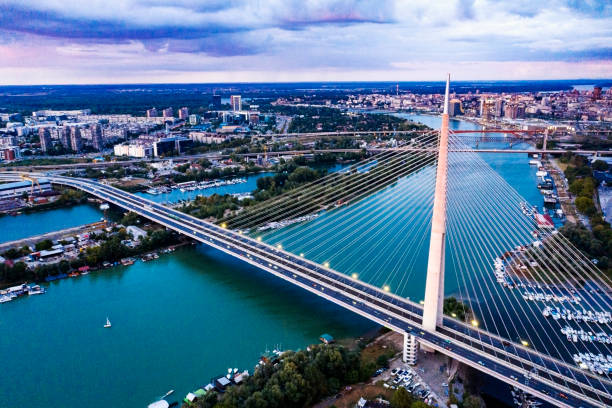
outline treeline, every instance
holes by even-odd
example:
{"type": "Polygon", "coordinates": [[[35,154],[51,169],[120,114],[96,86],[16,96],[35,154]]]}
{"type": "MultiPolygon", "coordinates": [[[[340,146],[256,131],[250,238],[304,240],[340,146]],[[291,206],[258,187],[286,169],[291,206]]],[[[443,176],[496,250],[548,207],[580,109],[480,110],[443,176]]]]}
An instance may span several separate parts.
{"type": "Polygon", "coordinates": [[[568,164],[565,175],[568,180],[570,190],[576,197],[575,201],[576,207],[581,213],[589,217],[590,231],[581,224],[577,225],[566,223],[559,231],[591,259],[595,259],[598,267],[612,277],[612,230],[609,223],[605,220],[595,204],[596,190],[599,183],[593,176],[593,169],[604,171],[609,168],[604,161],[595,161],[591,167],[585,157],[571,154],[562,155],[561,162],[568,164]]]}
{"type": "MultiPolygon", "coordinates": [[[[327,169],[313,169],[305,164],[315,165],[331,164],[340,160],[353,160],[361,158],[363,154],[343,153],[328,153],[324,154],[316,154],[310,163],[304,156],[299,156],[286,163],[283,159],[270,170],[277,173],[271,176],[262,177],[257,180],[257,189],[253,191],[254,199],[245,199],[241,201],[230,195],[222,195],[214,194],[208,197],[198,196],[188,204],[179,210],[199,218],[207,218],[212,217],[219,220],[225,217],[228,211],[235,211],[267,200],[327,175],[327,169]]],[[[195,173],[190,172],[185,181],[194,179],[200,181],[211,177],[211,173],[204,170],[200,170],[195,173]]],[[[247,168],[257,171],[262,169],[251,166],[247,168]]],[[[233,175],[239,175],[239,172],[232,172],[233,175]]],[[[206,162],[201,165],[206,166],[206,162]]],[[[177,180],[181,180],[180,176],[177,180]]]]}
{"type": "MultiPolygon", "coordinates": [[[[98,267],[104,262],[116,262],[123,258],[140,254],[179,243],[181,238],[177,233],[167,230],[156,230],[143,237],[138,246],[131,248],[123,244],[122,241],[130,238],[125,229],[119,229],[110,236],[106,232],[90,235],[91,240],[100,241],[100,246],[89,247],[76,258],[69,261],[65,260],[51,264],[42,264],[34,268],[29,268],[26,263],[20,261],[10,265],[6,263],[0,264],[0,282],[7,284],[29,281],[42,281],[48,276],[55,275],[77,269],[82,266],[98,267]]],[[[16,259],[27,255],[32,252],[27,246],[20,249],[11,249],[2,254],[7,259],[16,259]]],[[[42,244],[42,248],[50,248],[46,239],[42,244]]]]}
{"type": "MultiPolygon", "coordinates": [[[[358,351],[350,351],[341,346],[331,345],[314,345],[305,350],[283,354],[279,363],[260,366],[256,369],[254,375],[250,377],[241,385],[229,388],[222,398],[215,392],[208,393],[205,397],[194,403],[191,407],[202,408],[244,408],[267,407],[271,408],[292,407],[309,407],[327,396],[338,393],[344,386],[364,381],[369,380],[378,367],[376,363],[363,361],[358,351]]],[[[185,403],[183,407],[188,408],[185,403]]]]}
{"type": "Polygon", "coordinates": [[[426,126],[402,119],[391,115],[381,114],[344,112],[337,108],[316,107],[276,106],[277,110],[284,114],[293,116],[288,131],[290,133],[317,132],[354,131],[403,130],[419,130],[426,129],[426,126]]]}
{"type": "MultiPolygon", "coordinates": [[[[396,182],[400,178],[408,175],[419,170],[427,165],[426,157],[432,154],[428,152],[417,152],[399,151],[387,160],[373,165],[365,171],[357,166],[350,167],[347,171],[333,173],[325,182],[305,189],[296,188],[319,179],[326,174],[306,167],[296,167],[281,171],[272,177],[258,179],[258,189],[254,191],[255,203],[289,192],[274,205],[284,207],[287,211],[262,211],[261,205],[250,208],[246,207],[245,212],[250,215],[246,217],[241,214],[235,219],[229,218],[225,220],[231,228],[248,228],[265,223],[279,221],[286,218],[295,218],[303,216],[336,206],[346,205],[359,200],[396,182]],[[414,166],[406,166],[404,163],[414,159],[419,164],[414,166]]],[[[293,162],[288,166],[296,166],[293,162]]],[[[249,202],[245,204],[255,204],[249,202]]]]}

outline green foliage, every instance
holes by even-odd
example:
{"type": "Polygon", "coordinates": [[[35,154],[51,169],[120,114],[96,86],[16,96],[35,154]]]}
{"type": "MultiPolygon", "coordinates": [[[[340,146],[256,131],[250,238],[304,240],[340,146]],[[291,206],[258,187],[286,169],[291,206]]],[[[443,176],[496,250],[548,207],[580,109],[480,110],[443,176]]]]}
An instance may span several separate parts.
{"type": "Polygon", "coordinates": [[[469,306],[462,302],[457,300],[455,297],[449,297],[444,299],[443,309],[443,313],[450,316],[454,314],[457,319],[465,321],[467,316],[471,313],[469,306]]]}
{"type": "Polygon", "coordinates": [[[389,356],[383,354],[379,356],[376,361],[377,366],[387,368],[389,367],[389,356]]]}
{"type": "Polygon", "coordinates": [[[413,398],[411,394],[403,387],[399,387],[394,393],[390,401],[392,408],[410,408],[413,402],[413,398]]]}
{"type": "Polygon", "coordinates": [[[425,126],[389,115],[365,113],[348,113],[335,108],[322,107],[282,106],[273,106],[274,111],[293,116],[288,131],[289,133],[304,132],[318,132],[316,131],[328,132],[358,130],[361,131],[384,130],[406,130],[421,129],[425,126]]]}
{"type": "Polygon", "coordinates": [[[130,212],[132,211],[126,213],[123,217],[120,222],[120,224],[127,226],[134,225],[142,223],[141,222],[140,216],[134,212],[130,212]]]}
{"type": "Polygon", "coordinates": [[[35,244],[35,249],[36,251],[47,250],[51,249],[53,245],[52,241],[48,239],[43,240],[35,244]]]}
{"type": "Polygon", "coordinates": [[[485,408],[486,405],[485,405],[484,401],[480,396],[476,395],[470,395],[463,399],[463,408],[485,408]]]}
{"type": "MultiPolygon", "coordinates": [[[[595,206],[594,199],[597,182],[592,176],[592,170],[585,157],[567,154],[562,157],[561,161],[569,164],[565,172],[567,178],[570,185],[570,191],[576,195],[575,203],[578,211],[590,217],[591,231],[581,225],[566,224],[559,231],[589,257],[597,260],[597,267],[612,276],[610,261],[612,257],[612,230],[609,223],[605,221],[595,206]]],[[[593,165],[594,168],[605,170],[607,163],[600,161],[596,161],[593,165]]]]}
{"type": "Polygon", "coordinates": [[[610,168],[609,167],[608,163],[602,160],[596,160],[596,161],[592,163],[592,166],[593,170],[600,171],[606,171],[610,168]]]}
{"type": "MultiPolygon", "coordinates": [[[[33,270],[29,269],[25,263],[17,262],[12,267],[6,264],[0,264],[0,282],[10,283],[28,281],[43,281],[47,276],[62,273],[66,273],[81,266],[88,265],[94,267],[99,265],[106,261],[115,262],[121,259],[175,244],[179,242],[179,235],[171,231],[165,230],[157,230],[145,237],[136,248],[129,248],[120,242],[128,238],[126,231],[122,229],[109,237],[105,234],[96,235],[95,238],[102,241],[99,246],[89,248],[77,258],[70,261],[65,260],[52,264],[43,264],[38,266],[33,270]]],[[[29,254],[29,249],[22,248],[18,250],[12,249],[3,254],[6,258],[14,259],[29,254]]]]}
{"type": "Polygon", "coordinates": [[[13,248],[11,248],[3,253],[2,255],[4,258],[11,259],[15,259],[28,255],[30,252],[29,248],[23,248],[23,247],[19,249],[13,248]]]}
{"type": "Polygon", "coordinates": [[[220,400],[215,403],[212,396],[216,399],[217,395],[213,393],[206,397],[206,401],[198,401],[195,406],[205,408],[213,407],[224,408],[253,407],[308,407],[319,401],[324,397],[336,393],[345,385],[353,382],[355,373],[359,370],[361,361],[358,353],[350,352],[340,346],[314,345],[303,351],[285,353],[278,364],[261,366],[257,368],[253,376],[249,377],[244,384],[230,388],[220,400]]]}
{"type": "Polygon", "coordinates": [[[414,401],[410,406],[410,408],[429,408],[429,406],[422,401],[414,401]]]}
{"type": "Polygon", "coordinates": [[[596,212],[596,208],[595,210],[593,199],[589,197],[580,196],[576,198],[575,203],[577,210],[584,214],[588,216],[593,216],[596,212]]]}
{"type": "Polygon", "coordinates": [[[199,218],[204,218],[213,217],[218,219],[222,218],[226,210],[235,210],[239,208],[239,200],[229,195],[222,195],[214,194],[208,197],[204,196],[199,196],[187,205],[181,208],[181,211],[199,218]]]}

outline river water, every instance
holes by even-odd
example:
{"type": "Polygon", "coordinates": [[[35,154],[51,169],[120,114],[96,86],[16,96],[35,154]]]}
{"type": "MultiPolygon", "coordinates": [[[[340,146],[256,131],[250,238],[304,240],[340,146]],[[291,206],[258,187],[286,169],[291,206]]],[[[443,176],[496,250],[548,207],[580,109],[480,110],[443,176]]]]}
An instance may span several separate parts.
{"type": "MultiPolygon", "coordinates": [[[[372,323],[302,290],[210,248],[200,245],[183,249],[145,264],[139,261],[131,267],[120,267],[76,278],[50,282],[46,295],[21,299],[0,305],[0,354],[3,368],[0,372],[0,407],[73,407],[85,405],[91,407],[142,407],[170,389],[175,389],[177,399],[182,399],[186,393],[208,383],[211,377],[224,373],[229,366],[252,370],[261,352],[271,348],[298,349],[316,342],[321,333],[327,332],[339,338],[361,335],[375,327],[372,323]],[[107,315],[113,326],[109,330],[102,327],[107,315]]],[[[71,211],[87,210],[83,213],[49,212],[0,218],[1,240],[5,241],[93,221],[102,215],[93,207],[74,207],[71,211]]],[[[541,198],[535,186],[536,179],[527,155],[485,155],[487,161],[525,197],[539,206],[541,198]]],[[[217,193],[250,191],[256,182],[253,176],[248,183],[231,186],[232,192],[220,189],[217,193]]],[[[437,128],[440,119],[432,116],[410,115],[415,119],[437,128]]],[[[477,125],[451,120],[452,128],[473,129],[477,125]]],[[[414,278],[412,288],[424,286],[424,277],[414,278]]],[[[181,198],[174,197],[151,196],[154,200],[163,202],[181,198]]],[[[457,290],[450,285],[446,293],[457,290]]],[[[213,193],[204,189],[203,194],[213,193]]]]}

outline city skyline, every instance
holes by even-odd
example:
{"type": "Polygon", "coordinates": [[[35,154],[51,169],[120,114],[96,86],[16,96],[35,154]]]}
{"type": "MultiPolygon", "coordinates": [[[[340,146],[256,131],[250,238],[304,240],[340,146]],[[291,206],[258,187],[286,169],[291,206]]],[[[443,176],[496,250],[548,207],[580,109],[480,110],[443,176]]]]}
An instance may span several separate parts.
{"type": "Polygon", "coordinates": [[[491,80],[609,78],[612,66],[612,5],[605,1],[492,1],[452,0],[430,4],[424,1],[381,1],[321,0],[304,3],[293,1],[282,2],[210,1],[203,5],[191,0],[132,0],[125,2],[90,2],[86,5],[48,0],[21,1],[6,0],[0,4],[0,54],[3,58],[0,79],[2,85],[41,84],[174,83],[336,81],[421,81],[438,80],[450,71],[456,80],[491,80]]]}

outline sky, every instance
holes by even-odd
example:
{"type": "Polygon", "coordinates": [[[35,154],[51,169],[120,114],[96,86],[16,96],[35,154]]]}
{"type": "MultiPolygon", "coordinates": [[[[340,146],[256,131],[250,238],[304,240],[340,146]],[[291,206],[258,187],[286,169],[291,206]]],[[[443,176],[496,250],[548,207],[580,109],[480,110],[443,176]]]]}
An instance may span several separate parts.
{"type": "Polygon", "coordinates": [[[446,72],[451,72],[454,80],[567,79],[612,77],[612,0],[200,0],[0,0],[0,84],[175,83],[333,81],[414,81],[443,80],[446,72]]]}

